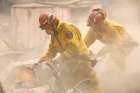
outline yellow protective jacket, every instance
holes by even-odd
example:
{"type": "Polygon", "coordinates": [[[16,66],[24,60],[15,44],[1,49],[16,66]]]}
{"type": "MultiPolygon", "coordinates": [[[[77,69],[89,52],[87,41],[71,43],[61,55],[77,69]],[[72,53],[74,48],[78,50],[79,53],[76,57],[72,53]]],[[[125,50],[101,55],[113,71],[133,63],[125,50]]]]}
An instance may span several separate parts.
{"type": "Polygon", "coordinates": [[[51,40],[48,51],[45,55],[44,58],[45,56],[50,58],[51,58],[51,59],[55,57],[57,53],[63,54],[64,56],[69,57],[76,55],[84,55],[88,57],[89,52],[85,43],[82,39],[79,29],[74,25],[70,23],[63,22],[59,22],[59,23],[56,30],[57,32],[58,33],[51,36],[51,40]]]}
{"type": "Polygon", "coordinates": [[[119,44],[127,39],[128,39],[128,35],[125,30],[123,26],[118,23],[115,22],[111,20],[106,19],[108,20],[105,20],[105,24],[103,28],[102,30],[102,28],[100,29],[94,26],[95,27],[91,27],[86,36],[84,40],[86,44],[88,47],[93,43],[94,43],[95,40],[98,40],[105,44],[111,45],[118,44],[119,44]]]}

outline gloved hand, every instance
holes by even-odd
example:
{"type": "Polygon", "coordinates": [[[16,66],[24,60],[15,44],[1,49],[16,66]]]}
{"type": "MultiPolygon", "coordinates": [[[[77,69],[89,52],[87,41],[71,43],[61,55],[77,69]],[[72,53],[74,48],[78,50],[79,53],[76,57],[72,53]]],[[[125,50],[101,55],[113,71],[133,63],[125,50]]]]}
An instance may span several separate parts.
{"type": "Polygon", "coordinates": [[[43,56],[38,62],[38,63],[47,62],[49,63],[52,62],[52,59],[47,56],[43,56]]]}
{"type": "Polygon", "coordinates": [[[92,68],[93,67],[98,63],[96,62],[98,62],[95,58],[94,60],[90,60],[92,68]]]}

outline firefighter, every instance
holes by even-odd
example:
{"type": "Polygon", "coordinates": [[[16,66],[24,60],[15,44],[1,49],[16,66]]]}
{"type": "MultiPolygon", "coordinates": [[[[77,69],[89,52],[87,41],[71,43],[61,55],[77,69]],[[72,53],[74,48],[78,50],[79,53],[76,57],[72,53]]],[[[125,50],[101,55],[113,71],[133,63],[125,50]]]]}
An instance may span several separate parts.
{"type": "Polygon", "coordinates": [[[88,86],[87,89],[88,93],[92,93],[94,92],[101,93],[101,89],[100,89],[98,80],[96,76],[95,72],[93,72],[93,69],[90,62],[92,62],[92,64],[95,64],[97,62],[96,59],[90,57],[90,52],[89,52],[85,43],[82,39],[81,36],[79,29],[74,25],[72,23],[62,22],[59,19],[52,15],[45,14],[41,14],[39,18],[40,28],[45,31],[48,35],[51,35],[51,40],[48,51],[40,60],[39,62],[47,61],[49,63],[53,62],[53,59],[59,52],[62,60],[63,58],[62,65],[63,65],[61,69],[62,72],[61,75],[63,82],[67,90],[68,89],[72,88],[75,85],[82,80],[86,79],[88,78],[89,80],[87,86],[88,86]]]}
{"type": "Polygon", "coordinates": [[[137,44],[129,35],[126,31],[124,27],[120,24],[112,20],[106,18],[107,14],[105,10],[103,8],[99,7],[94,7],[91,12],[88,19],[88,24],[86,24],[90,27],[88,32],[84,39],[85,43],[86,43],[87,47],[90,47],[97,39],[105,45],[101,51],[99,51],[98,56],[103,56],[107,54],[110,54],[110,58],[116,65],[117,63],[117,69],[118,67],[124,69],[125,67],[125,60],[128,55],[137,44]]]}

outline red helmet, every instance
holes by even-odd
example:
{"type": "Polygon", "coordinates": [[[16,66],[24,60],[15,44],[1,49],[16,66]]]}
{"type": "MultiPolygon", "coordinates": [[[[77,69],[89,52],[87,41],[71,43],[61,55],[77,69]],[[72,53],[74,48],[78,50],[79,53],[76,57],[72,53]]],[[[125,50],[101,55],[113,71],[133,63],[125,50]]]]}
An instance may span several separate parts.
{"type": "Polygon", "coordinates": [[[48,22],[49,16],[47,13],[45,14],[40,14],[39,19],[40,27],[42,27],[48,22]]]}
{"type": "Polygon", "coordinates": [[[92,10],[89,16],[88,21],[88,26],[89,26],[93,23],[97,23],[97,21],[104,20],[105,20],[106,16],[106,14],[105,10],[104,10],[100,8],[96,8],[92,9],[92,10]]]}
{"type": "Polygon", "coordinates": [[[102,16],[105,20],[106,16],[106,11],[105,10],[101,8],[96,8],[98,9],[92,9],[92,12],[97,12],[102,15],[102,16]]]}
{"type": "Polygon", "coordinates": [[[56,16],[52,15],[45,14],[41,14],[39,18],[40,28],[43,29],[43,27],[47,24],[54,25],[52,24],[57,25],[58,25],[59,20],[58,19],[56,16]]]}

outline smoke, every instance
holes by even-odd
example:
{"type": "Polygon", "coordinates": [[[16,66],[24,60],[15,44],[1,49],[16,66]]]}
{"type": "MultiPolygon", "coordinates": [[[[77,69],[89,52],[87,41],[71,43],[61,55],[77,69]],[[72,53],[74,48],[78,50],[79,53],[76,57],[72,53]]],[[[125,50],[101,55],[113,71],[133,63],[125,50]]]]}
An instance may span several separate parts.
{"type": "MultiPolygon", "coordinates": [[[[97,72],[100,80],[102,84],[103,90],[104,88],[105,93],[140,93],[140,85],[138,82],[140,81],[139,76],[140,78],[140,71],[139,64],[140,60],[139,56],[140,48],[138,45],[133,51],[127,58],[125,63],[126,67],[124,70],[120,69],[119,69],[115,66],[116,64],[111,61],[106,62],[106,59],[104,59],[99,63],[97,64],[96,69],[97,72]]],[[[140,23],[138,20],[140,19],[138,9],[139,11],[139,2],[137,2],[130,0],[123,0],[125,1],[120,0],[116,0],[116,2],[109,0],[109,1],[105,7],[107,9],[108,15],[110,18],[122,24],[126,29],[126,30],[135,41],[139,44],[140,40],[139,34],[140,26],[139,28],[140,23]]],[[[99,50],[98,48],[99,42],[97,42],[90,48],[95,52],[99,50]]]]}
{"type": "MultiPolygon", "coordinates": [[[[140,93],[140,84],[138,83],[140,80],[140,70],[139,65],[140,59],[139,55],[140,51],[140,46],[136,46],[133,51],[127,56],[126,61],[125,63],[121,63],[125,65],[125,69],[120,69],[117,65],[117,64],[113,62],[115,60],[110,61],[108,60],[107,62],[107,58],[103,58],[100,62],[99,61],[95,69],[96,71],[102,86],[105,92],[106,93],[140,93]]],[[[107,0],[104,4],[106,5],[103,5],[107,11],[108,16],[109,18],[118,22],[123,25],[128,33],[133,39],[135,41],[139,44],[140,43],[140,39],[139,35],[140,33],[139,31],[140,29],[139,24],[140,26],[140,21],[137,21],[140,19],[139,15],[140,15],[139,11],[140,7],[139,6],[140,2],[137,0],[107,0]]],[[[76,23],[80,29],[84,38],[89,28],[86,25],[87,20],[89,12],[89,9],[88,9],[83,13],[82,11],[75,10],[76,12],[78,11],[78,14],[81,14],[78,17],[74,15],[73,16],[74,19],[79,20],[76,23]]],[[[90,48],[95,54],[98,53],[98,52],[104,45],[98,41],[96,41],[90,48]]]]}
{"type": "MultiPolygon", "coordinates": [[[[106,93],[140,93],[140,83],[139,85],[140,79],[140,66],[139,68],[140,62],[139,64],[140,60],[139,54],[140,52],[140,46],[139,46],[135,48],[131,54],[127,57],[126,68],[125,70],[118,69],[116,65],[116,64],[111,61],[106,62],[106,59],[102,59],[97,65],[95,69],[96,71],[102,86],[105,92],[106,93]]],[[[140,18],[139,14],[140,15],[139,11],[140,7],[139,4],[140,4],[138,0],[108,0],[105,4],[107,5],[103,6],[107,9],[108,17],[124,25],[126,29],[126,30],[135,41],[139,44],[140,42],[140,36],[139,38],[140,31],[139,33],[140,27],[140,21],[138,21],[140,18]]],[[[72,18],[74,23],[77,24],[81,31],[83,36],[83,38],[88,30],[88,26],[87,28],[86,23],[88,17],[89,9],[84,9],[86,10],[80,9],[73,9],[72,12],[72,18]]],[[[96,40],[95,44],[90,47],[94,53],[98,53],[98,52],[104,45],[101,43],[97,41],[96,40]]],[[[12,57],[8,59],[8,58],[4,57],[9,61],[6,61],[7,63],[12,59],[13,61],[13,55],[12,53],[12,57]]],[[[26,54],[27,57],[32,56],[32,54],[26,54]]],[[[22,56],[21,59],[25,59],[26,58],[22,56]]],[[[5,17],[6,20],[9,17],[5,17]]],[[[0,18],[1,20],[4,18],[0,18]]],[[[3,23],[2,20],[1,23],[3,23]]],[[[6,62],[5,61],[1,61],[4,62],[6,62]]]]}

